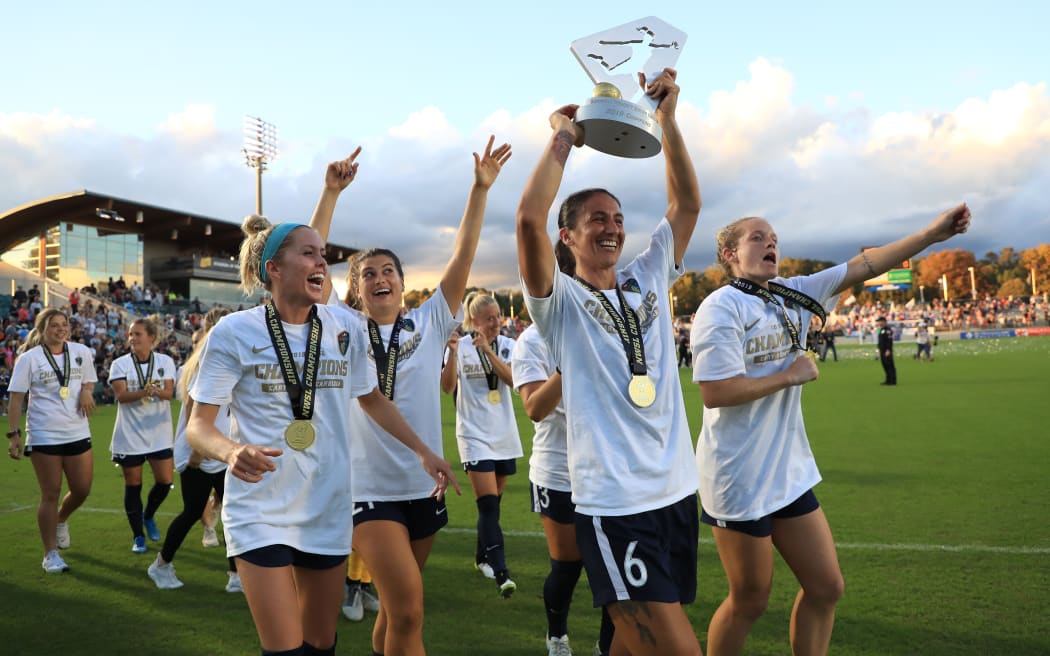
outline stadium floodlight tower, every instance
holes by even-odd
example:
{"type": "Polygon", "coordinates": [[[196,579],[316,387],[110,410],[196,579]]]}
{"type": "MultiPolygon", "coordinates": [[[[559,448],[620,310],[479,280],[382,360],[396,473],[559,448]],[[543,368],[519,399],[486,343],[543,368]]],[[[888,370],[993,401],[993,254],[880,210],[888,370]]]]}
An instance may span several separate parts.
{"type": "Polygon", "coordinates": [[[242,150],[246,165],[256,170],[256,214],[262,214],[262,173],[266,170],[268,163],[277,157],[278,151],[278,142],[276,126],[257,117],[244,116],[243,124],[244,146],[242,150]]]}

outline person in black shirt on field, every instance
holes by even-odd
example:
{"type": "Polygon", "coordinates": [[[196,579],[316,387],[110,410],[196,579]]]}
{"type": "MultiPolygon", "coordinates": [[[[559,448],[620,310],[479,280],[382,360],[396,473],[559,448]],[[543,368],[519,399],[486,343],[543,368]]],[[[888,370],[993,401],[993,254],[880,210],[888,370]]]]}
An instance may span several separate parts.
{"type": "Polygon", "coordinates": [[[896,373],[893,355],[893,329],[887,325],[885,317],[879,317],[876,322],[878,328],[877,335],[877,341],[880,360],[885,373],[885,379],[882,385],[896,385],[896,373]]]}

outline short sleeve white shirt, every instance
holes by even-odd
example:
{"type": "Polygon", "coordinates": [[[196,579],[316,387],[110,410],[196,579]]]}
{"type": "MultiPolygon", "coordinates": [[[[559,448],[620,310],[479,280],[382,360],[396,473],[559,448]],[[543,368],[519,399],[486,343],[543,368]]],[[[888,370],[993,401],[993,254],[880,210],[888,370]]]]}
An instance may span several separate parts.
{"type": "MultiPolygon", "coordinates": [[[[538,486],[564,492],[571,491],[566,441],[566,422],[564,404],[561,400],[543,420],[533,422],[534,433],[529,465],[529,480],[538,486]]],[[[526,384],[545,381],[555,374],[556,364],[535,325],[529,325],[518,338],[512,356],[512,370],[515,389],[519,390],[526,384]]]]}
{"type": "MultiPolygon", "coordinates": [[[[786,507],[821,480],[807,437],[801,409],[802,386],[792,386],[751,402],[724,408],[703,408],[703,420],[696,451],[702,508],[712,517],[727,521],[753,521],[786,507]]],[[[786,370],[797,355],[778,307],[726,284],[707,297],[696,311],[691,332],[694,382],[715,381],[740,376],[760,378],[786,370]]],[[[809,295],[830,311],[838,300],[831,295],[844,279],[847,265],[842,264],[808,276],[773,281],[809,295]]],[[[804,348],[812,313],[797,304],[785,303],[788,318],[799,328],[799,337],[804,348]]]]}
{"type": "MultiPolygon", "coordinates": [[[[26,420],[27,431],[26,446],[60,445],[91,437],[88,419],[78,412],[79,397],[83,387],[92,388],[97,379],[95,368],[88,348],[80,343],[68,342],[70,360],[69,394],[67,399],[61,399],[58,377],[48,361],[43,349],[48,347],[43,345],[26,350],[15,361],[8,388],[8,392],[29,393],[29,402],[26,420]]],[[[54,358],[60,372],[65,370],[65,354],[56,354],[54,358]]]]}
{"type": "MultiPolygon", "coordinates": [[[[399,337],[394,394],[394,401],[403,417],[424,443],[436,454],[443,455],[440,386],[442,356],[448,339],[463,320],[462,307],[457,314],[453,315],[440,287],[419,307],[406,311],[399,337]]],[[[350,404],[350,420],[352,441],[353,493],[354,501],[401,501],[428,497],[434,487],[433,479],[424,471],[416,454],[382,428],[355,402],[350,404]]],[[[389,347],[393,324],[377,326],[385,349],[389,347]]],[[[369,346],[368,354],[374,368],[374,356],[367,334],[367,320],[361,315],[369,346]]]]}
{"type": "MultiPolygon", "coordinates": [[[[376,387],[375,373],[370,366],[361,321],[341,308],[318,304],[317,311],[322,324],[322,343],[312,422],[316,432],[316,442],[301,452],[287,446],[283,433],[294,417],[281,371],[267,328],[264,306],[224,316],[208,336],[197,377],[189,393],[196,403],[231,406],[232,418],[229,437],[235,442],[283,449],[282,455],[273,458],[277,471],[264,473],[261,483],[248,483],[227,474],[222,513],[229,557],[273,544],[284,544],[305,552],[326,555],[349,554],[352,535],[352,491],[350,459],[351,445],[348,407],[351,399],[368,393],[376,387]]],[[[283,324],[294,362],[301,374],[310,325],[283,324]]]]}
{"type": "MultiPolygon", "coordinates": [[[[146,402],[117,403],[117,414],[110,451],[118,455],[136,455],[150,453],[173,447],[173,428],[170,400],[150,399],[146,402]]],[[[109,382],[124,380],[129,391],[143,390],[136,368],[144,378],[149,372],[149,362],[138,362],[133,354],[129,353],[114,360],[109,371],[109,382]]],[[[165,354],[153,352],[153,369],[150,380],[145,381],[164,384],[168,380],[175,382],[176,366],[172,358],[165,354]]]]}
{"type": "MultiPolygon", "coordinates": [[[[634,406],[627,393],[631,375],[624,348],[611,318],[591,293],[571,277],[555,271],[552,295],[543,299],[524,295],[527,307],[554,358],[561,366],[567,425],[567,448],[572,494],[578,512],[590,515],[624,516],[666,507],[697,491],[695,463],[681,389],[668,291],[671,281],[682,273],[674,264],[674,240],[670,225],[664,218],[653,232],[648,248],[616,274],[617,283],[640,321],[648,373],[656,388],[656,401],[646,409],[634,406]]],[[[619,301],[612,289],[606,294],[619,311],[619,301]]]]}
{"type": "MultiPolygon", "coordinates": [[[[192,448],[187,441],[186,428],[188,420],[188,414],[187,409],[190,405],[183,398],[176,424],[174,447],[174,467],[177,472],[183,472],[188,465],[192,452],[192,448]]],[[[214,426],[223,434],[229,436],[230,432],[231,412],[228,405],[221,405],[218,409],[214,426]]],[[[222,461],[209,458],[203,458],[198,467],[203,472],[211,474],[222,472],[227,468],[227,464],[222,461]]],[[[180,377],[185,368],[179,367],[180,377]]],[[[193,384],[191,379],[187,388],[193,384]]]]}
{"type": "MultiPolygon", "coordinates": [[[[494,404],[487,400],[490,390],[485,372],[480,359],[478,350],[473,343],[473,337],[467,335],[460,338],[456,354],[458,374],[456,401],[456,432],[459,455],[462,463],[484,460],[503,460],[521,457],[523,453],[514,410],[510,387],[501,379],[496,383],[501,402],[494,404]]],[[[515,341],[500,334],[497,338],[496,356],[503,362],[509,365],[515,341]]]]}

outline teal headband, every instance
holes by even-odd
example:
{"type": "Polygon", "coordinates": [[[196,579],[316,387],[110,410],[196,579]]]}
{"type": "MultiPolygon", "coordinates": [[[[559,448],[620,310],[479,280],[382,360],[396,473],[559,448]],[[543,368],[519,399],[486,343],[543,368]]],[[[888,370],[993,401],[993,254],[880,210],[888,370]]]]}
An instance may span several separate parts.
{"type": "Polygon", "coordinates": [[[262,282],[267,282],[267,275],[265,266],[268,261],[272,259],[290,232],[299,227],[308,227],[303,224],[288,222],[284,222],[276,225],[268,236],[264,247],[260,264],[260,278],[262,282]]]}

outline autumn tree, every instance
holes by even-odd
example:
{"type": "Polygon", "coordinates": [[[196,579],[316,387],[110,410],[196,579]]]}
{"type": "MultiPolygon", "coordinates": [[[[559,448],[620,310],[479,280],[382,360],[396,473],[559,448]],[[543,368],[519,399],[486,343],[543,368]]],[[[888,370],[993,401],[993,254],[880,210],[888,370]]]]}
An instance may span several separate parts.
{"type": "Polygon", "coordinates": [[[1031,294],[1031,271],[1035,270],[1036,290],[1047,291],[1050,286],[1050,244],[1042,244],[1035,247],[1023,250],[1020,254],[1019,260],[1023,270],[1022,277],[1028,281],[1028,287],[1023,294],[1031,294]]]}
{"type": "Polygon", "coordinates": [[[961,249],[952,249],[931,253],[921,260],[913,261],[915,268],[913,275],[913,286],[922,285],[928,289],[941,290],[940,280],[942,275],[947,277],[949,299],[970,298],[970,280],[968,268],[976,265],[976,258],[972,252],[961,249]]]}

